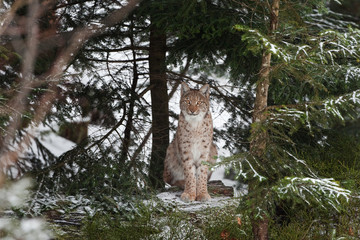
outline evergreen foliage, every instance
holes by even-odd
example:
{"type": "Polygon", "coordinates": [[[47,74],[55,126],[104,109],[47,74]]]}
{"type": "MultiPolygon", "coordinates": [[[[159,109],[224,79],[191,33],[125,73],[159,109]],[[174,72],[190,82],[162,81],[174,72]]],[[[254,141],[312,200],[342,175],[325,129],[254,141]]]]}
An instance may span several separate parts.
{"type": "MultiPolygon", "coordinates": [[[[40,219],[30,218],[16,219],[5,216],[2,216],[0,223],[0,238],[5,239],[17,239],[21,238],[30,239],[42,239],[46,240],[54,236],[50,231],[44,220],[40,219]]],[[[0,210],[3,211],[12,208],[19,208],[25,205],[25,201],[29,194],[29,188],[32,186],[30,178],[25,178],[15,183],[7,182],[0,190],[0,210]]]]}
{"type": "MultiPolygon", "coordinates": [[[[359,97],[358,92],[359,30],[349,27],[327,29],[329,22],[325,25],[319,24],[320,20],[315,18],[328,19],[327,13],[298,16],[306,20],[302,26],[306,31],[297,29],[291,20],[282,18],[279,26],[279,30],[272,35],[263,34],[261,29],[255,29],[242,25],[236,25],[235,29],[243,33],[241,40],[247,48],[246,54],[260,55],[269,51],[273,57],[271,72],[271,82],[269,92],[271,106],[264,109],[265,121],[253,123],[250,141],[266,132],[266,149],[261,159],[248,153],[241,154],[224,160],[237,170],[239,179],[247,179],[253,186],[246,199],[241,206],[257,219],[261,219],[265,216],[272,217],[279,203],[285,200],[289,205],[302,204],[337,210],[341,209],[341,204],[350,199],[350,192],[342,188],[339,183],[331,179],[322,179],[299,153],[315,145],[306,144],[306,140],[315,136],[326,139],[325,133],[339,124],[344,124],[351,119],[358,119],[359,97]]],[[[300,13],[310,13],[304,10],[300,13]]],[[[317,144],[323,144],[320,139],[317,144]]],[[[285,2],[282,7],[287,7],[285,2]]]]}
{"type": "MultiPolygon", "coordinates": [[[[256,185],[241,202],[241,209],[249,209],[257,217],[274,216],[279,205],[319,207],[334,212],[341,211],[341,205],[351,200],[352,193],[343,187],[359,186],[359,182],[349,183],[345,173],[342,179],[334,179],[326,170],[325,160],[335,165],[343,160],[341,155],[330,155],[329,146],[336,146],[336,138],[343,129],[354,133],[355,137],[347,140],[353,143],[357,141],[358,110],[360,106],[360,31],[356,23],[356,18],[329,10],[326,0],[296,1],[281,1],[279,26],[273,33],[267,27],[272,17],[267,1],[208,1],[186,0],[154,1],[146,0],[124,21],[108,28],[101,34],[87,40],[70,62],[56,87],[56,100],[43,123],[50,127],[83,120],[89,127],[89,137],[70,151],[57,157],[36,138],[32,142],[33,149],[26,152],[7,172],[13,178],[28,174],[35,177],[38,191],[48,194],[62,193],[66,195],[83,194],[95,200],[101,209],[121,213],[119,202],[133,201],[134,196],[147,196],[149,185],[153,104],[150,100],[150,93],[154,87],[150,82],[149,62],[150,56],[150,31],[155,28],[166,35],[166,71],[168,82],[165,92],[171,99],[181,80],[211,84],[214,100],[231,115],[223,130],[215,130],[215,140],[225,141],[225,147],[236,155],[224,159],[219,165],[228,165],[234,169],[238,180],[256,185]],[[268,106],[264,111],[265,121],[252,123],[252,113],[255,96],[254,87],[262,80],[258,78],[263,54],[272,53],[268,106]],[[266,148],[263,159],[249,154],[250,142],[258,136],[266,136],[266,148]],[[227,87],[218,76],[230,79],[227,87]],[[320,157],[314,161],[309,154],[320,157]]],[[[69,45],[77,29],[93,24],[100,24],[107,15],[122,6],[122,2],[85,0],[55,2],[38,21],[41,40],[34,58],[29,90],[24,99],[24,109],[19,113],[11,107],[11,99],[15,92],[23,91],[23,69],[27,51],[14,45],[19,40],[30,41],[30,31],[18,35],[5,32],[0,37],[0,127],[2,140],[9,136],[8,128],[16,121],[17,130],[9,145],[0,141],[1,153],[21,147],[31,129],[44,95],[51,90],[51,81],[36,85],[36,79],[42,79],[54,63],[54,59],[69,45]],[[48,31],[56,29],[57,35],[47,36],[48,31]]],[[[21,19],[29,14],[29,7],[24,5],[18,8],[11,24],[20,29],[26,27],[21,19]]],[[[170,123],[176,122],[177,116],[170,111],[170,123]]],[[[356,145],[350,155],[359,157],[356,145]]],[[[7,0],[4,6],[9,8],[14,1],[7,0]]],[[[161,176],[155,176],[155,180],[161,180],[161,176]]],[[[170,131],[174,129],[175,124],[171,124],[170,131]]]]}

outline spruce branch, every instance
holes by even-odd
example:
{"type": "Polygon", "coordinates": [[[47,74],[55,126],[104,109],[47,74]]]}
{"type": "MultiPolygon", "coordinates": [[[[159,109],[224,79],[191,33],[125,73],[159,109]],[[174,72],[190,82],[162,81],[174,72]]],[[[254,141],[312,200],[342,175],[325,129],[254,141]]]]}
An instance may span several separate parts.
{"type": "MultiPolygon", "coordinates": [[[[98,24],[92,24],[88,26],[77,29],[71,38],[69,46],[61,50],[52,67],[41,79],[45,79],[44,83],[48,83],[48,90],[40,99],[41,104],[37,108],[32,123],[34,128],[42,121],[50,110],[54,101],[58,97],[56,93],[58,83],[61,82],[61,77],[70,64],[75,55],[86,42],[88,40],[103,33],[108,28],[126,19],[130,13],[134,10],[141,1],[142,0],[130,0],[127,5],[115,11],[110,14],[98,24]]],[[[24,147],[18,150],[15,155],[13,151],[7,151],[8,146],[15,135],[15,133],[19,125],[18,117],[15,116],[15,120],[9,126],[7,130],[10,134],[5,137],[1,152],[2,152],[0,160],[1,166],[6,165],[7,159],[11,159],[12,162],[16,162],[19,154],[24,150],[24,147]]],[[[23,85],[18,93],[9,101],[14,103],[10,106],[16,110],[14,112],[24,113],[22,99],[28,96],[30,87],[22,80],[23,85]]],[[[23,63],[24,69],[24,76],[28,77],[32,75],[33,60],[35,56],[35,52],[31,52],[26,62],[23,63]]],[[[37,42],[35,41],[30,41],[37,38],[31,35],[29,39],[31,45],[37,42]]],[[[25,137],[26,141],[22,142],[27,146],[30,144],[29,137],[25,137]]],[[[30,16],[34,16],[38,9],[33,9],[30,16]]],[[[18,146],[24,146],[21,142],[18,146]]],[[[33,28],[32,29],[38,25],[34,24],[33,28]]],[[[11,18],[10,14],[7,19],[11,18]]],[[[35,1],[34,6],[37,6],[35,1]]],[[[31,81],[29,81],[31,86],[31,81]]]]}

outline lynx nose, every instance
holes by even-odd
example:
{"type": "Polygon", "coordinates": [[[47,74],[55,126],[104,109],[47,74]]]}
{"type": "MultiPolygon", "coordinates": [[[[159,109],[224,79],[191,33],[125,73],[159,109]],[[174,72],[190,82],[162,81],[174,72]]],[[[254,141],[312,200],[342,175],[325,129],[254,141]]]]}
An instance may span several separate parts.
{"type": "Polygon", "coordinates": [[[191,113],[195,113],[196,111],[196,107],[191,105],[190,107],[189,105],[189,109],[191,113]]]}

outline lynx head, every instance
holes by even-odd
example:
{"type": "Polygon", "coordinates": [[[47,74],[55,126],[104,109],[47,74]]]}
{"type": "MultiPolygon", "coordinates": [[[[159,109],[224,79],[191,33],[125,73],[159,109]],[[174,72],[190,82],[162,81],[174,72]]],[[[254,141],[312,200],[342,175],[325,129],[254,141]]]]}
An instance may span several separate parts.
{"type": "Polygon", "coordinates": [[[180,105],[181,111],[187,119],[188,118],[194,117],[199,118],[197,117],[203,118],[209,110],[209,106],[210,88],[208,84],[206,84],[199,89],[200,90],[192,89],[185,83],[181,83],[181,94],[180,105]]]}

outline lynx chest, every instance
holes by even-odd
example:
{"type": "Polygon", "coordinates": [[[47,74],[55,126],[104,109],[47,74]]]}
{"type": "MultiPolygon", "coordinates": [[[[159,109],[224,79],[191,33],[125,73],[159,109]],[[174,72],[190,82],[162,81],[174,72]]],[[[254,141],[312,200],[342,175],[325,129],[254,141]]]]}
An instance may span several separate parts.
{"type": "Polygon", "coordinates": [[[193,164],[199,166],[202,161],[206,161],[209,155],[210,147],[212,140],[212,131],[211,116],[202,116],[200,119],[198,115],[197,117],[193,117],[180,119],[180,123],[179,125],[180,129],[179,140],[181,146],[180,147],[183,152],[189,152],[192,157],[193,164]]]}

